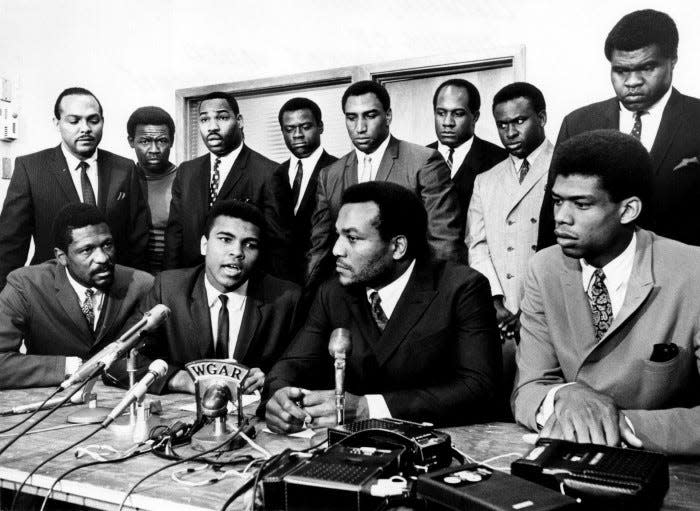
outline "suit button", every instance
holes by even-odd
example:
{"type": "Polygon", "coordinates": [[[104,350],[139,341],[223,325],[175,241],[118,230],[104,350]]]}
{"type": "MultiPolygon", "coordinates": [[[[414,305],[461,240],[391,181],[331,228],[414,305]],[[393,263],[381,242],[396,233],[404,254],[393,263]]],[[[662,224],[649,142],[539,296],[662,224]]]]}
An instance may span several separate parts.
{"type": "Polygon", "coordinates": [[[533,218],[530,219],[530,220],[533,224],[537,223],[537,219],[533,218]]]}
{"type": "Polygon", "coordinates": [[[514,250],[514,248],[510,246],[508,248],[507,246],[507,251],[510,252],[514,250]]]}
{"type": "Polygon", "coordinates": [[[509,273],[507,273],[506,276],[507,279],[511,279],[515,276],[509,273]]]}
{"type": "Polygon", "coordinates": [[[513,220],[508,220],[507,223],[507,225],[512,225],[516,222],[513,220]]]}

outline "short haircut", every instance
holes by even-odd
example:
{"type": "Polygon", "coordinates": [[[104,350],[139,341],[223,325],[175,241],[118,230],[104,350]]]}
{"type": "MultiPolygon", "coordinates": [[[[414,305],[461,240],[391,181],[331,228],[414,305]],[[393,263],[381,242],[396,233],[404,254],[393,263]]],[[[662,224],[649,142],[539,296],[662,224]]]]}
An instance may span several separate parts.
{"type": "Polygon", "coordinates": [[[90,96],[94,98],[98,105],[100,115],[103,116],[103,111],[102,106],[99,100],[92,92],[87,89],[80,87],[71,87],[62,91],[57,98],[54,107],[54,116],[56,119],[60,119],[60,104],[63,98],[67,96],[74,95],[81,95],[90,96]]]}
{"type": "Polygon", "coordinates": [[[638,196],[644,205],[649,198],[651,191],[652,165],[649,154],[639,140],[617,130],[595,130],[577,135],[567,140],[557,147],[551,165],[551,172],[554,177],[576,175],[597,177],[614,202],[619,202],[628,197],[638,196]]]}
{"type": "Polygon", "coordinates": [[[450,79],[440,84],[436,90],[433,97],[433,108],[435,109],[440,91],[444,88],[451,86],[466,89],[468,96],[468,109],[473,114],[480,110],[481,100],[478,90],[472,83],[466,80],[458,78],[450,79]]]}
{"type": "Polygon", "coordinates": [[[666,13],[650,9],[645,9],[632,12],[622,17],[612,29],[605,40],[604,52],[606,57],[610,62],[614,50],[625,51],[632,51],[652,45],[658,45],[662,56],[673,59],[677,57],[677,52],[679,37],[676,25],[672,18],[666,13]]]}
{"type": "Polygon", "coordinates": [[[156,106],[147,106],[138,108],[132,113],[127,122],[127,133],[130,138],[134,138],[137,125],[166,125],[169,131],[170,137],[172,143],[175,132],[175,127],[173,119],[168,112],[161,108],[156,106]]]}
{"type": "Polygon", "coordinates": [[[499,104],[516,99],[521,97],[529,100],[536,114],[546,110],[546,103],[543,94],[538,88],[531,84],[526,82],[515,82],[505,86],[496,93],[494,97],[492,111],[499,104]]]}
{"type": "Polygon", "coordinates": [[[54,247],[58,248],[64,252],[68,252],[68,247],[73,240],[72,235],[73,230],[88,226],[98,225],[103,223],[107,224],[106,218],[102,212],[95,206],[80,202],[78,203],[70,203],[61,208],[56,215],[53,224],[54,247]]]}
{"type": "Polygon", "coordinates": [[[229,200],[216,201],[212,206],[207,216],[205,224],[204,236],[208,238],[215,221],[218,217],[223,216],[239,219],[257,226],[260,232],[260,241],[264,242],[267,229],[267,224],[264,216],[260,209],[252,203],[241,200],[233,199],[229,200]]]}
{"type": "Polygon", "coordinates": [[[369,202],[374,202],[379,207],[379,217],[375,225],[383,241],[389,241],[393,236],[403,235],[408,239],[407,256],[421,259],[426,257],[429,253],[427,238],[428,219],[426,210],[420,198],[412,191],[395,183],[379,181],[371,181],[347,187],[342,196],[342,205],[369,202]]]}
{"type": "Polygon", "coordinates": [[[204,96],[200,100],[200,104],[205,101],[215,99],[222,99],[226,101],[229,105],[233,112],[237,116],[240,112],[239,107],[237,101],[233,95],[233,94],[221,91],[217,91],[208,94],[204,96]]]}
{"type": "Polygon", "coordinates": [[[382,105],[383,109],[387,112],[390,108],[390,97],[388,92],[384,86],[379,83],[372,80],[365,80],[352,83],[343,94],[341,105],[344,112],[347,99],[351,96],[359,96],[370,93],[374,94],[378,99],[382,105]]]}
{"type": "Polygon", "coordinates": [[[322,115],[320,107],[313,101],[304,97],[295,97],[284,103],[279,112],[278,119],[280,126],[282,126],[283,113],[307,109],[310,110],[317,124],[322,124],[322,115]]]}

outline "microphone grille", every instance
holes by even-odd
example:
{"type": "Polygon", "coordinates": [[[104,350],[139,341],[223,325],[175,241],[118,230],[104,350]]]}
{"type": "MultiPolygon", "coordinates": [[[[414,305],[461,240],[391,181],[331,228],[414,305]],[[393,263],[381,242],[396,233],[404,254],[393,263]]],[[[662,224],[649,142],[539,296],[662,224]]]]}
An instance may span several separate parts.
{"type": "Polygon", "coordinates": [[[335,328],[331,334],[329,344],[329,352],[331,356],[335,358],[336,355],[345,355],[351,353],[351,338],[350,331],[345,328],[335,328]]]}
{"type": "Polygon", "coordinates": [[[156,360],[152,362],[149,366],[148,370],[153,373],[158,377],[164,377],[168,370],[168,364],[164,361],[160,359],[156,359],[156,360]]]}

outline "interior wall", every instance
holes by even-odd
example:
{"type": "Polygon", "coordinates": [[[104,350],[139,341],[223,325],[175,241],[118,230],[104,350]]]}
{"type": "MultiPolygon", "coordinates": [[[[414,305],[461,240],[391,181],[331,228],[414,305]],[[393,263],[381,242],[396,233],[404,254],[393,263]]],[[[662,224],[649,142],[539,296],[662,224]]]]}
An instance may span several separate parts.
{"type": "MultiPolygon", "coordinates": [[[[71,0],[0,0],[0,75],[14,79],[20,120],[18,141],[0,143],[0,156],[14,157],[58,144],[59,139],[52,122],[53,101],[62,88],[78,85],[91,89],[100,99],[105,109],[105,129],[101,147],[129,157],[132,153],[126,141],[125,124],[130,113],[138,106],[156,104],[175,114],[175,90],[179,88],[298,73],[344,66],[524,44],[526,50],[525,77],[543,90],[548,106],[548,135],[554,140],[564,114],[577,107],[610,96],[609,66],[602,52],[604,38],[614,23],[628,11],[649,7],[667,11],[678,24],[681,39],[674,83],[684,93],[700,96],[700,67],[690,59],[700,48],[700,32],[693,26],[697,16],[694,2],[658,0],[641,5],[635,0],[591,0],[579,3],[538,0],[356,0],[351,3],[341,0],[265,0],[211,0],[205,3],[182,0],[124,0],[118,1],[71,0]]],[[[487,104],[479,122],[494,122],[487,104]]],[[[0,187],[5,188],[8,181],[0,179],[0,187]]]]}

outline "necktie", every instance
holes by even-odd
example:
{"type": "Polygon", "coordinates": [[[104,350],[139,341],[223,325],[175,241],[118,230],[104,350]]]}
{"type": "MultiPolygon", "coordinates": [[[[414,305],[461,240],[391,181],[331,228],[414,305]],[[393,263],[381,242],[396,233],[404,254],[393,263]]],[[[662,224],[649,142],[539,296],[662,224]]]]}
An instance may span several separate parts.
{"type": "Polygon", "coordinates": [[[449,148],[448,157],[446,161],[448,166],[451,171],[453,167],[453,162],[454,148],[449,148]]]}
{"type": "Polygon", "coordinates": [[[81,161],[78,166],[80,169],[81,189],[82,191],[83,203],[92,205],[96,207],[96,200],[94,192],[88,175],[87,174],[87,169],[89,168],[89,164],[85,161],[81,161]]]}
{"type": "Polygon", "coordinates": [[[298,160],[296,168],[296,173],[293,181],[292,188],[292,192],[293,206],[295,209],[299,197],[301,186],[303,174],[303,165],[301,160],[298,160]]]}
{"type": "Polygon", "coordinates": [[[211,208],[218,195],[219,187],[219,182],[220,178],[219,167],[221,160],[217,157],[215,160],[215,162],[211,178],[209,197],[209,207],[211,208]]]}
{"type": "Polygon", "coordinates": [[[613,319],[612,309],[610,299],[607,288],[604,282],[605,275],[602,269],[596,269],[594,273],[594,278],[590,289],[589,298],[593,319],[596,341],[599,341],[608,329],[613,319]]]}
{"type": "Polygon", "coordinates": [[[642,122],[641,117],[648,112],[642,111],[638,111],[634,113],[634,122],[633,127],[630,133],[630,135],[639,140],[640,140],[641,136],[642,126],[642,122]]]}
{"type": "Polygon", "coordinates": [[[381,305],[381,298],[376,290],[370,294],[371,310],[372,316],[379,329],[379,330],[383,332],[386,326],[388,319],[381,305]]]}
{"type": "Polygon", "coordinates": [[[81,305],[81,309],[89,325],[91,330],[94,330],[95,317],[94,310],[94,299],[93,301],[94,291],[88,288],[85,292],[85,297],[81,305]]]}
{"type": "Polygon", "coordinates": [[[519,183],[522,183],[530,169],[530,165],[527,159],[524,159],[521,165],[519,172],[519,183]]]}
{"type": "Polygon", "coordinates": [[[369,155],[365,155],[363,161],[363,167],[359,182],[362,183],[370,181],[372,179],[371,172],[372,174],[371,158],[369,155]]]}
{"type": "Polygon", "coordinates": [[[219,297],[221,304],[218,317],[217,340],[216,347],[216,358],[221,359],[228,359],[229,341],[229,316],[227,306],[228,297],[222,294],[219,297]]]}

